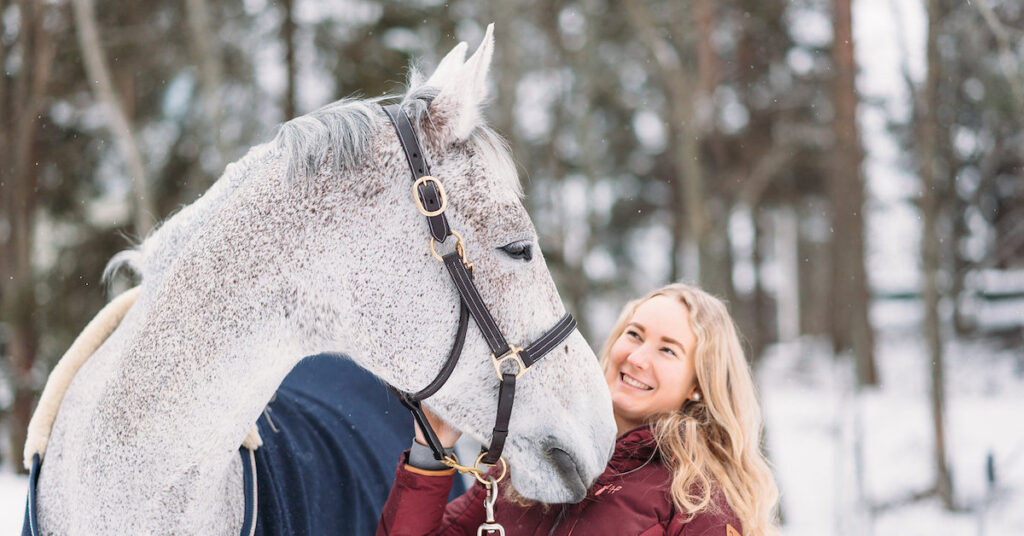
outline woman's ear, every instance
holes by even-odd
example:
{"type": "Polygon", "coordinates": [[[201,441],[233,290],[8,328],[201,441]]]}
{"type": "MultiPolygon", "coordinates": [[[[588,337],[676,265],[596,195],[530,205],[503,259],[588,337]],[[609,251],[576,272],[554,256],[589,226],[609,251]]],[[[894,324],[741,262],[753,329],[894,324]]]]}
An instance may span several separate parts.
{"type": "Polygon", "coordinates": [[[466,50],[466,43],[460,43],[444,58],[425,85],[436,87],[440,90],[429,106],[428,120],[429,124],[422,125],[424,130],[431,133],[444,144],[465,141],[481,122],[481,108],[487,97],[487,77],[493,54],[493,22],[487,28],[482,42],[477,50],[469,59],[463,62],[466,50]]]}

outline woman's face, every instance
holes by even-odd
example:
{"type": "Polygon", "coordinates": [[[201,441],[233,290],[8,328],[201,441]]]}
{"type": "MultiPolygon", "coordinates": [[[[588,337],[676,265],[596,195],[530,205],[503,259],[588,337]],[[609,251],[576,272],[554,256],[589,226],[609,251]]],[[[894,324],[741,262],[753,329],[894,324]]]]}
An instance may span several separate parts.
{"type": "Polygon", "coordinates": [[[652,416],[680,408],[685,400],[691,396],[696,386],[694,355],[696,337],[691,327],[687,308],[676,299],[665,296],[655,296],[638,307],[621,335],[614,343],[609,353],[605,374],[610,391],[619,434],[643,424],[652,416]]]}

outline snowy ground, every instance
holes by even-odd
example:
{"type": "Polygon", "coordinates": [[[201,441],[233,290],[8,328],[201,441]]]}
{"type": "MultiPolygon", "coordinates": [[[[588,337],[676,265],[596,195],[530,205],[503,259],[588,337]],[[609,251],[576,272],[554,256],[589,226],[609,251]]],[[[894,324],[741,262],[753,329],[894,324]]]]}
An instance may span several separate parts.
{"type": "MultiPolygon", "coordinates": [[[[874,324],[887,327],[878,332],[878,361],[883,385],[878,389],[855,393],[851,368],[830,358],[820,343],[804,340],[774,347],[765,359],[759,373],[769,435],[768,442],[782,493],[786,536],[859,535],[1024,535],[1024,431],[1020,415],[1024,413],[1024,360],[1019,349],[1000,349],[986,343],[952,341],[947,347],[947,434],[959,513],[947,513],[935,499],[907,503],[905,499],[931,486],[932,471],[928,370],[920,333],[918,309],[911,304],[890,304],[874,308],[874,324]],[[995,459],[997,483],[990,493],[985,480],[985,458],[990,451],[995,459]],[[983,527],[979,513],[987,493],[989,498],[983,527]]],[[[9,467],[0,472],[0,534],[17,534],[22,524],[27,478],[11,475],[9,467]]]]}
{"type": "Polygon", "coordinates": [[[11,535],[20,534],[23,519],[28,481],[27,477],[22,477],[10,473],[11,469],[5,466],[0,474],[0,534],[11,535]]]}
{"type": "Polygon", "coordinates": [[[1024,430],[1020,416],[1024,407],[1024,360],[1019,349],[998,349],[987,343],[952,341],[946,346],[947,440],[958,513],[946,512],[936,498],[910,502],[909,498],[932,487],[933,470],[929,367],[919,329],[920,317],[914,304],[890,304],[874,308],[873,321],[886,329],[878,331],[878,364],[882,380],[881,388],[856,392],[851,367],[827,358],[819,342],[803,341],[773,347],[758,376],[765,407],[769,445],[781,489],[786,536],[855,535],[1024,535],[1024,430]],[[995,463],[996,482],[990,491],[986,479],[986,456],[991,453],[995,463]]]}

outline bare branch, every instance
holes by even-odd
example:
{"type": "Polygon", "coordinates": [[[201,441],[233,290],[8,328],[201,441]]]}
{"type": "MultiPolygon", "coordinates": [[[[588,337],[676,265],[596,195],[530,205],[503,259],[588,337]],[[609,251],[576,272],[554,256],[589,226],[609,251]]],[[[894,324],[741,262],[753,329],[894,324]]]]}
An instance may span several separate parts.
{"type": "Polygon", "coordinates": [[[100,41],[93,0],[72,0],[76,28],[87,74],[91,81],[97,98],[107,110],[109,125],[124,158],[128,172],[132,178],[135,195],[135,230],[139,237],[143,237],[152,229],[155,218],[155,206],[149,192],[147,176],[144,163],[133,133],[132,127],[115,90],[100,41]]]}
{"type": "Polygon", "coordinates": [[[1013,102],[1014,107],[1019,111],[1024,99],[1024,89],[1018,68],[1017,58],[1011,50],[1009,33],[997,18],[986,0],[974,0],[974,3],[996,39],[999,49],[999,62],[1004,76],[1010,85],[1014,97],[1013,102]]]}
{"type": "Polygon", "coordinates": [[[696,126],[693,107],[692,83],[688,78],[681,59],[676,49],[662,38],[653,17],[644,3],[637,0],[628,0],[624,4],[634,26],[638,31],[642,40],[649,49],[658,68],[656,73],[666,93],[670,119],[670,127],[676,146],[674,150],[678,176],[673,179],[677,187],[682,189],[691,236],[700,244],[707,231],[707,220],[704,208],[704,180],[699,157],[699,130],[696,126]]]}

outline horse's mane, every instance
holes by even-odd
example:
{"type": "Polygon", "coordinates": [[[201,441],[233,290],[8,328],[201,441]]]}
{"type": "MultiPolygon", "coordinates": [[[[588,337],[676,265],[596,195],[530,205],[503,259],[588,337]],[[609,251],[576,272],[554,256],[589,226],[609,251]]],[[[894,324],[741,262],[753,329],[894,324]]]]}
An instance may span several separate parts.
{"type": "MultiPolygon", "coordinates": [[[[211,215],[216,213],[224,200],[242,183],[252,170],[275,158],[283,158],[286,163],[284,177],[290,181],[312,181],[330,153],[333,175],[356,168],[369,150],[375,122],[382,114],[379,109],[380,102],[394,97],[385,96],[366,100],[342,99],[284,123],[271,142],[253,147],[243,158],[227,166],[224,173],[204,195],[169,218],[135,247],[120,252],[110,259],[104,271],[103,279],[108,281],[123,267],[148,280],[159,278],[211,215]]],[[[469,142],[481,157],[491,162],[499,176],[507,178],[510,187],[521,197],[522,188],[507,145],[501,137],[482,123],[474,130],[469,142]]],[[[430,121],[428,105],[438,93],[438,88],[420,85],[415,71],[409,84],[417,85],[405,95],[401,105],[417,128],[430,121]]]]}

